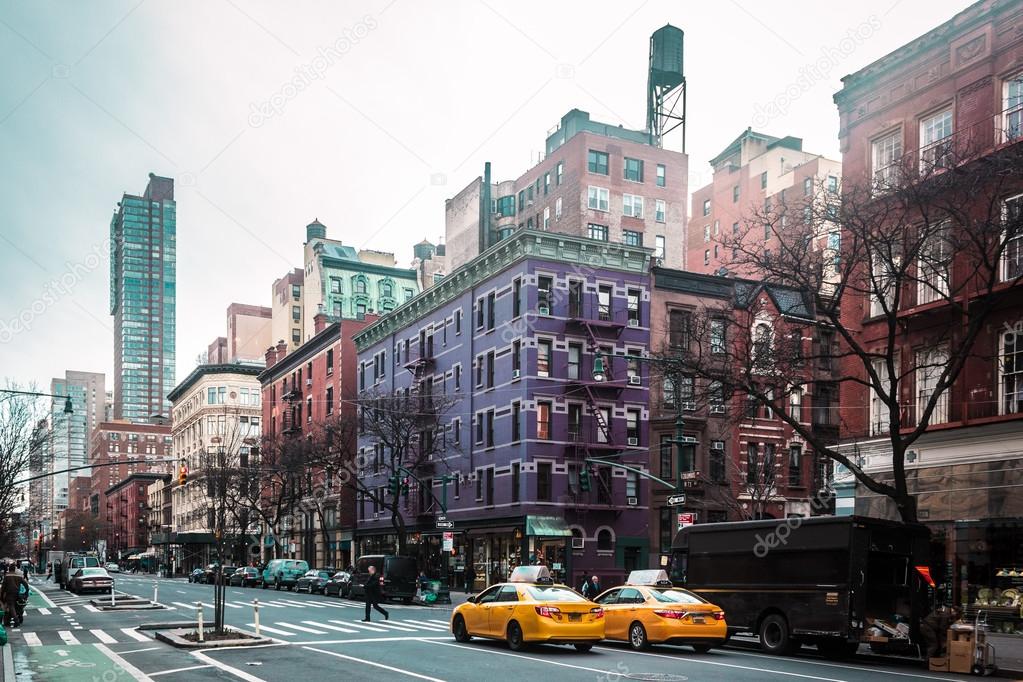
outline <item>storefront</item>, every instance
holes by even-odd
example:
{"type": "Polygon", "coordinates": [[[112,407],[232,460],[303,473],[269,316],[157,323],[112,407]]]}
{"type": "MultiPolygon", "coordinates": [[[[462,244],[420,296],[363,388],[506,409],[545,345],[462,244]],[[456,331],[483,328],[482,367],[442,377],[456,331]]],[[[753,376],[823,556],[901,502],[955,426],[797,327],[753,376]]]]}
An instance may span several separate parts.
{"type": "Polygon", "coordinates": [[[957,567],[957,601],[963,608],[966,616],[972,619],[980,610],[985,612],[992,632],[1023,637],[1023,519],[995,519],[983,521],[961,521],[955,523],[955,551],[957,567]]]}

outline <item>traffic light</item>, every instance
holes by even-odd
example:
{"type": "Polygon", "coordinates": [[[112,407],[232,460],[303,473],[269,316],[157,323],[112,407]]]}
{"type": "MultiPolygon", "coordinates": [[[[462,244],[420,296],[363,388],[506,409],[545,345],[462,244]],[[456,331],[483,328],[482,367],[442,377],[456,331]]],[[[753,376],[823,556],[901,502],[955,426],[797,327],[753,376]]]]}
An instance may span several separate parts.
{"type": "Polygon", "coordinates": [[[581,492],[590,492],[590,473],[588,467],[583,467],[579,473],[579,486],[581,492]]]}
{"type": "Polygon", "coordinates": [[[400,477],[396,474],[392,474],[389,478],[389,489],[393,498],[396,500],[400,494],[401,482],[400,477]]]}
{"type": "Polygon", "coordinates": [[[179,470],[179,474],[178,481],[179,486],[183,486],[187,481],[188,470],[186,465],[182,464],[179,470]]]}
{"type": "Polygon", "coordinates": [[[410,487],[409,483],[409,479],[407,477],[401,480],[401,493],[406,500],[407,501],[408,496],[410,487]]]}

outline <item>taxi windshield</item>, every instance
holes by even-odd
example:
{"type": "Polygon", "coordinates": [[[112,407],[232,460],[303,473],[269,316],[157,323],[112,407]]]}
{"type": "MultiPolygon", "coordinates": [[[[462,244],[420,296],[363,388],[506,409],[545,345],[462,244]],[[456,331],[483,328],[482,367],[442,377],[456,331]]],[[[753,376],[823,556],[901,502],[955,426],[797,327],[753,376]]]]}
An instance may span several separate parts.
{"type": "Polygon", "coordinates": [[[538,601],[551,601],[584,602],[587,600],[572,590],[566,587],[555,586],[529,585],[525,588],[531,596],[538,601]]]}
{"type": "Polygon", "coordinates": [[[651,590],[650,593],[655,600],[665,603],[697,604],[706,603],[694,594],[678,590],[651,590]]]}

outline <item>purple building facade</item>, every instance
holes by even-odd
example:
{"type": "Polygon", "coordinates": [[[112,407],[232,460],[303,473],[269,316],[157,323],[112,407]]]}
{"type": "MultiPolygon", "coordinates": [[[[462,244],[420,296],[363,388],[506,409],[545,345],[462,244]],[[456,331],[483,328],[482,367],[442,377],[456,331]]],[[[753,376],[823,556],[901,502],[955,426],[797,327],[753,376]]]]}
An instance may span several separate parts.
{"type": "MultiPolygon", "coordinates": [[[[441,439],[443,450],[410,480],[410,492],[400,503],[409,529],[407,553],[417,555],[428,573],[460,585],[467,565],[474,566],[477,588],[505,579],[516,564],[544,562],[558,579],[577,587],[584,575],[600,575],[606,585],[621,581],[629,570],[646,567],[650,546],[648,478],[597,461],[603,459],[644,471],[649,469],[647,368],[615,355],[643,355],[649,347],[650,280],[648,275],[652,250],[521,229],[357,335],[360,389],[364,395],[430,390],[452,403],[438,421],[435,437],[441,439]],[[599,382],[592,379],[596,353],[604,359],[606,378],[599,382]]],[[[358,499],[357,554],[393,552],[397,543],[389,514],[367,497],[358,499]]],[[[386,490],[390,471],[367,466],[359,473],[368,488],[386,490]]],[[[359,442],[362,462],[371,462],[377,444],[363,432],[359,442]]]]}

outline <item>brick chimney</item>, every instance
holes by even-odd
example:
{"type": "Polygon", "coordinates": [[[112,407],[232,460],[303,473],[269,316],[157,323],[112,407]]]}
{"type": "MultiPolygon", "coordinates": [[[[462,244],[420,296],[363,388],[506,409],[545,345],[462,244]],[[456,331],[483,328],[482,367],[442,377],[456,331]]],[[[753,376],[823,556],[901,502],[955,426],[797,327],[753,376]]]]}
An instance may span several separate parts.
{"type": "Polygon", "coordinates": [[[325,329],[328,323],[328,319],[327,315],[322,312],[318,312],[314,317],[314,334],[317,334],[325,329]]]}
{"type": "Polygon", "coordinates": [[[283,340],[279,340],[276,349],[276,362],[282,361],[287,354],[288,344],[283,340]]]}
{"type": "Polygon", "coordinates": [[[276,364],[277,356],[277,350],[275,346],[270,346],[265,352],[265,365],[267,368],[271,367],[276,364]]]}

